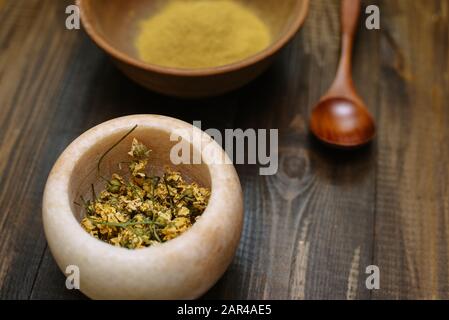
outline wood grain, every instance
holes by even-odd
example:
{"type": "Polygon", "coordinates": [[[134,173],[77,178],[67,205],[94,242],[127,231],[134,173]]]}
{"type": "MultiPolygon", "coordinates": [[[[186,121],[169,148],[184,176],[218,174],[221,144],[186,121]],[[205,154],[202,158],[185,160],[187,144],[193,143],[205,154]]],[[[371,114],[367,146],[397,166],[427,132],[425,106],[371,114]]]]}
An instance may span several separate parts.
{"type": "Polygon", "coordinates": [[[41,201],[43,188],[49,171],[60,152],[83,131],[106,120],[127,114],[158,113],[190,121],[202,120],[203,128],[279,128],[279,172],[275,176],[259,177],[257,166],[237,165],[245,196],[245,222],[241,243],[233,263],[225,275],[204,298],[263,299],[395,299],[400,298],[449,299],[449,191],[447,185],[449,178],[449,125],[448,93],[449,81],[449,0],[391,0],[365,1],[363,5],[378,4],[381,9],[381,31],[369,31],[360,25],[354,53],[354,77],[357,88],[378,123],[379,134],[376,141],[368,147],[354,152],[338,152],[326,149],[308,134],[307,121],[312,107],[329,86],[337,67],[339,48],[339,1],[315,0],[311,2],[310,14],[302,31],[263,76],[241,90],[220,97],[189,101],[168,98],[145,90],[125,78],[82,31],[69,31],[64,28],[64,8],[70,1],[35,0],[19,1],[8,0],[0,3],[0,299],[74,299],[85,298],[81,293],[65,289],[64,276],[57,267],[46,245],[41,219],[41,201]],[[373,292],[365,288],[365,267],[372,264],[379,265],[381,273],[381,289],[373,292]]]}
{"type": "Polygon", "coordinates": [[[383,272],[382,289],[375,293],[375,298],[392,298],[449,299],[449,267],[448,260],[449,200],[448,136],[449,110],[447,106],[449,99],[448,91],[449,85],[449,1],[392,1],[383,11],[385,21],[390,21],[382,28],[381,47],[381,76],[383,80],[380,89],[382,93],[379,106],[379,153],[377,165],[377,182],[375,244],[375,262],[383,272]],[[400,12],[407,12],[407,17],[403,16],[400,12]]]}

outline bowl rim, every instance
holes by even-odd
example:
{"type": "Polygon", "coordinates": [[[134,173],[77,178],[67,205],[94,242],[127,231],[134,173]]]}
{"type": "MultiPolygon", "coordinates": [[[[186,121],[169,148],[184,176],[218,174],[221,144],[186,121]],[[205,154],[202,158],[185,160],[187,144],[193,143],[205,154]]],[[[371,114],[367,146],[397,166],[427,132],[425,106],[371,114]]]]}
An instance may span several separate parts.
{"type": "Polygon", "coordinates": [[[297,33],[303,24],[308,13],[309,9],[310,0],[301,0],[299,7],[299,12],[287,31],[283,33],[279,39],[263,50],[245,59],[229,64],[215,67],[199,68],[194,69],[190,68],[177,68],[161,66],[144,62],[138,59],[134,58],[118,49],[108,42],[93,26],[92,19],[85,3],[90,0],[76,0],[76,4],[80,10],[81,20],[85,30],[92,40],[102,49],[114,58],[124,63],[143,70],[163,74],[188,77],[196,77],[218,75],[242,69],[250,66],[256,63],[272,56],[286,45],[297,33]]]}

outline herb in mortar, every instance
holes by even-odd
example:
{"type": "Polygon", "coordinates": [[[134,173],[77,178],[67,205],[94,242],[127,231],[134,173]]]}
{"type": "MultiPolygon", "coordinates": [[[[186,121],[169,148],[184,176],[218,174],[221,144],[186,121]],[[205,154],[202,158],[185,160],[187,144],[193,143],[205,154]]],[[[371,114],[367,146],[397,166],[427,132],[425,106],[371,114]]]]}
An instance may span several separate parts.
{"type": "Polygon", "coordinates": [[[81,222],[82,227],[93,236],[112,245],[133,249],[146,247],[168,241],[177,237],[189,229],[205,210],[210,196],[210,190],[202,187],[195,183],[186,183],[180,173],[166,168],[163,176],[153,176],[146,174],[151,150],[134,138],[129,154],[130,160],[128,164],[129,173],[129,180],[118,174],[113,174],[110,180],[106,180],[105,189],[97,196],[92,185],[92,200],[87,201],[82,198],[86,212],[86,216],[81,222]]]}

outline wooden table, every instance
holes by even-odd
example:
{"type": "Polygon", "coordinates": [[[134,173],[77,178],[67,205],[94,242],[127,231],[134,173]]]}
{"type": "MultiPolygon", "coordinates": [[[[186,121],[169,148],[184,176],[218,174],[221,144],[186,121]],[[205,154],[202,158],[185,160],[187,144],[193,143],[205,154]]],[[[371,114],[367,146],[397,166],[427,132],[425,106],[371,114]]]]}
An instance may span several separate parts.
{"type": "Polygon", "coordinates": [[[339,1],[312,0],[309,16],[303,29],[266,74],[245,88],[225,96],[198,101],[183,101],[151,93],[132,83],[114,68],[107,57],[89,39],[83,31],[65,30],[65,8],[70,2],[52,0],[0,1],[0,297],[8,299],[72,299],[85,298],[80,292],[65,290],[65,278],[56,265],[47,246],[42,226],[41,201],[46,178],[57,157],[68,144],[85,130],[108,119],[135,113],[155,113],[173,116],[187,121],[202,120],[204,128],[280,128],[280,170],[275,176],[259,176],[257,166],[237,165],[245,195],[245,221],[241,243],[232,266],[205,298],[344,299],[449,298],[449,10],[449,0],[401,0],[365,1],[363,5],[378,4],[381,10],[381,30],[368,31],[362,24],[356,46],[354,75],[359,90],[378,122],[378,137],[371,146],[355,152],[339,152],[327,149],[308,136],[307,121],[312,106],[329,86],[335,72],[339,48],[339,1]],[[377,265],[380,269],[380,290],[368,290],[365,285],[367,265],[377,265]]]}

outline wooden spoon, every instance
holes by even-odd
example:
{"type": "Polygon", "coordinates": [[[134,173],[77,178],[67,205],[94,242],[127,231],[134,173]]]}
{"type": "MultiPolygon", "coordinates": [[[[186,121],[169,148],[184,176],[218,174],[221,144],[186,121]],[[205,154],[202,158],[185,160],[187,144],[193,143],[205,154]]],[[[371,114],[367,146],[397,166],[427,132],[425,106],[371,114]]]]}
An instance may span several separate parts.
{"type": "Polygon", "coordinates": [[[353,45],[361,8],[361,4],[360,0],[342,0],[342,46],[341,57],[336,77],[329,91],[323,96],[318,104],[314,108],[311,116],[310,127],[313,134],[322,141],[332,146],[343,148],[352,148],[361,146],[371,141],[375,135],[375,125],[373,119],[361,98],[357,94],[354,86],[351,74],[352,70],[351,65],[353,45]]]}

